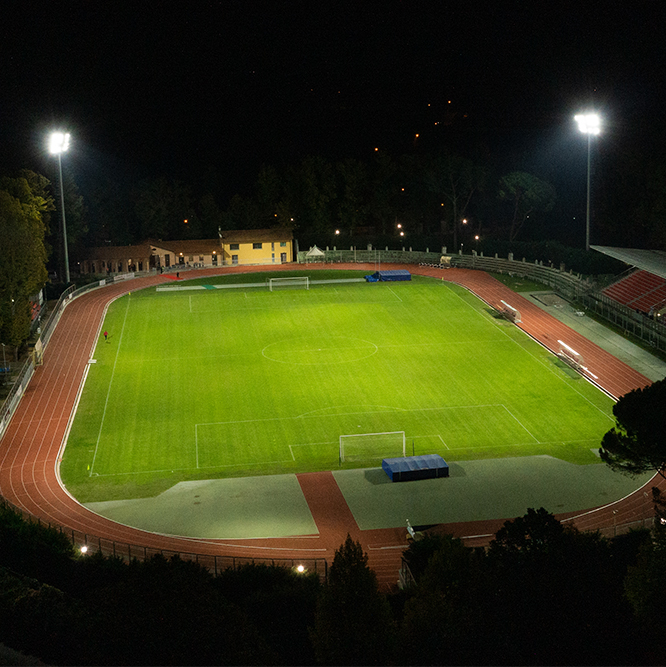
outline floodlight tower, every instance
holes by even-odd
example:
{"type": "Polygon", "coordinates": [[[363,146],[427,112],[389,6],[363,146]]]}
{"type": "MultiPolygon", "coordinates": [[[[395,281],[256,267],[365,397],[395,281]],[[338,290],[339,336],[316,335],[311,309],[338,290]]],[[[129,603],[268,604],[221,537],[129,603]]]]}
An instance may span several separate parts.
{"type": "Polygon", "coordinates": [[[67,238],[64,197],[64,186],[61,161],[61,154],[69,149],[70,133],[54,132],[50,135],[49,146],[50,153],[57,155],[58,161],[61,208],[65,270],[65,276],[66,284],[69,284],[70,279],[67,238]]]}
{"type": "Polygon", "coordinates": [[[594,113],[589,113],[585,114],[578,114],[573,118],[578,124],[579,130],[587,135],[588,139],[587,170],[587,193],[586,216],[586,233],[585,250],[589,252],[590,244],[590,195],[591,151],[591,136],[600,134],[600,119],[598,115],[594,113]]]}

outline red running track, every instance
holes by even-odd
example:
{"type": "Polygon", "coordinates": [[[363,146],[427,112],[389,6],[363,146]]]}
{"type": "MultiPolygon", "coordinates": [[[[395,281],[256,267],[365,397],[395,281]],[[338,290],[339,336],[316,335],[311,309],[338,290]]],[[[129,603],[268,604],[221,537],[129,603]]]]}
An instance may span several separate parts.
{"type": "MultiPolygon", "coordinates": [[[[106,308],[112,300],[128,292],[165,282],[173,277],[157,275],[116,284],[84,294],[67,305],[45,352],[43,365],[38,367],[0,444],[0,495],[19,508],[46,522],[111,542],[140,545],[149,549],[217,556],[288,559],[325,558],[329,563],[348,532],[361,543],[382,585],[390,588],[396,584],[402,551],[406,546],[405,526],[378,530],[360,530],[331,473],[327,472],[297,475],[318,530],[318,535],[268,539],[212,540],[159,535],[118,524],[86,509],[67,493],[59,478],[59,465],[69,424],[73,416],[87,363],[99,338],[106,308]]],[[[436,277],[462,285],[493,307],[498,307],[502,299],[510,301],[522,314],[521,328],[546,347],[557,353],[559,338],[582,353],[590,369],[598,376],[598,384],[614,397],[651,383],[648,379],[518,295],[484,272],[462,269],[440,269],[411,266],[411,273],[436,277]]],[[[649,517],[653,509],[645,494],[648,485],[613,505],[581,512],[578,517],[562,516],[583,529],[600,529],[649,517]]],[[[485,544],[503,521],[485,521],[447,525],[439,528],[465,539],[469,545],[485,544]]],[[[236,272],[256,272],[270,270],[294,270],[292,265],[279,267],[243,267],[194,271],[187,273],[188,278],[236,272]]],[[[308,265],[308,270],[327,268],[374,270],[373,265],[308,265]]],[[[405,265],[385,265],[386,269],[401,268],[405,265]]]]}

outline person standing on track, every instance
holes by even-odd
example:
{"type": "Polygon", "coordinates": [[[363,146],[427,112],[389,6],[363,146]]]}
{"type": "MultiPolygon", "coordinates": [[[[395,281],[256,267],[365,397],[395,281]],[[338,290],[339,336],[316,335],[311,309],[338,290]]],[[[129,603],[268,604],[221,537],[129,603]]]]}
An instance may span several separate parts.
{"type": "Polygon", "coordinates": [[[108,333],[105,329],[103,336],[104,334],[105,341],[108,342],[108,333]]]}

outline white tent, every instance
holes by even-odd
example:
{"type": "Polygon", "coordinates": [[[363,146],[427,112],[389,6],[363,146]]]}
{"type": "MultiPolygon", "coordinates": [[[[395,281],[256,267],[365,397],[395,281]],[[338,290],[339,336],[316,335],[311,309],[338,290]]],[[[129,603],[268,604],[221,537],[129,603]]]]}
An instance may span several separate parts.
{"type": "Polygon", "coordinates": [[[320,249],[315,245],[307,252],[305,257],[306,259],[306,263],[311,262],[323,262],[325,258],[325,252],[320,249]]]}

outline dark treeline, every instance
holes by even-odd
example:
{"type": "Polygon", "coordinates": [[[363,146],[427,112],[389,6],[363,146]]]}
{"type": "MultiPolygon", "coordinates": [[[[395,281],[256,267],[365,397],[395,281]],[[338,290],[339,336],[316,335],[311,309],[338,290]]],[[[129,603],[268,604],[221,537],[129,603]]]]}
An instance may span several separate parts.
{"type": "Polygon", "coordinates": [[[349,537],[336,553],[326,583],[312,575],[272,566],[250,565],[214,576],[194,563],[157,556],[143,563],[75,554],[69,540],[57,531],[27,523],[5,506],[0,511],[0,642],[51,664],[129,665],[276,664],[300,665],[407,664],[457,665],[464,664],[661,664],[664,647],[664,607],[661,599],[666,581],[666,534],[662,526],[609,539],[576,531],[540,508],[505,524],[487,550],[466,548],[461,540],[445,535],[428,535],[410,546],[404,554],[415,582],[408,590],[382,595],[361,547],[349,537]]]}
{"type": "MultiPolygon", "coordinates": [[[[117,171],[105,178],[102,171],[86,178],[85,206],[77,200],[74,180],[65,183],[66,193],[70,189],[74,247],[129,244],[148,239],[214,238],[218,230],[290,226],[303,247],[313,244],[344,247],[365,245],[418,248],[447,246],[449,251],[480,249],[490,242],[515,243],[549,240],[579,248],[585,245],[586,155],[584,137],[567,135],[567,139],[543,132],[526,143],[505,138],[486,142],[481,131],[473,135],[430,144],[423,138],[416,139],[412,152],[395,155],[377,150],[368,158],[331,159],[320,156],[306,156],[296,162],[262,166],[255,180],[242,194],[228,195],[228,175],[219,165],[188,181],[166,176],[130,179],[117,171]]],[[[592,187],[592,243],[630,247],[665,248],[666,236],[662,222],[666,208],[666,171],[657,147],[639,151],[631,147],[631,137],[619,135],[599,140],[593,151],[592,187]]],[[[64,171],[77,168],[68,161],[64,171]]]]}

